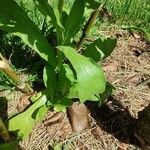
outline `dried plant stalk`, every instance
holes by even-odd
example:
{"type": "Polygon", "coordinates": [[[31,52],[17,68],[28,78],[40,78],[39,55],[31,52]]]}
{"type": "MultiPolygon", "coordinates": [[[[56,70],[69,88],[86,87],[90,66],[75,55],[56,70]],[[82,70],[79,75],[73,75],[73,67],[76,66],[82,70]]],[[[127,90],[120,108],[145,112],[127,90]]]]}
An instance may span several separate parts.
{"type": "Polygon", "coordinates": [[[28,94],[30,95],[33,91],[31,87],[27,84],[24,82],[23,81],[16,73],[14,70],[12,70],[7,62],[4,58],[0,56],[0,58],[3,60],[0,60],[0,70],[1,70],[8,76],[12,79],[17,86],[23,93],[28,94]]]}
{"type": "Polygon", "coordinates": [[[3,139],[7,142],[9,142],[11,138],[9,133],[2,119],[0,117],[0,137],[1,135],[3,139]]]}

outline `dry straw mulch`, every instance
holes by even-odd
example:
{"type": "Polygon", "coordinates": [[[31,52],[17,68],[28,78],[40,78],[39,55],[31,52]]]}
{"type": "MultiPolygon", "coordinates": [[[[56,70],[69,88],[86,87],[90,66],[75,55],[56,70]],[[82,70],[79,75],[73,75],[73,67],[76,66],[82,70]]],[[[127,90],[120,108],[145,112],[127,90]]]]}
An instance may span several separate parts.
{"type": "MultiPolygon", "coordinates": [[[[136,145],[138,145],[137,140],[131,139],[136,137],[134,137],[134,120],[138,119],[138,112],[143,110],[150,102],[150,45],[142,39],[140,35],[136,34],[132,35],[125,31],[116,31],[112,32],[101,31],[102,34],[114,36],[118,38],[118,42],[116,48],[110,57],[105,60],[102,65],[106,73],[107,78],[116,88],[112,99],[104,106],[99,109],[92,106],[90,108],[94,110],[89,117],[91,121],[91,128],[84,131],[80,133],[74,133],[71,128],[67,115],[64,113],[58,113],[51,111],[49,111],[45,118],[41,123],[37,123],[34,127],[29,137],[20,143],[21,148],[24,150],[45,150],[52,149],[53,145],[59,143],[63,144],[63,149],[68,150],[128,150],[141,149],[136,145]]],[[[9,113],[15,112],[16,114],[17,100],[15,102],[9,103],[9,113]]],[[[16,97],[21,97],[20,94],[15,94],[13,99],[19,99],[16,97]]]]}
{"type": "Polygon", "coordinates": [[[49,112],[45,119],[42,123],[38,123],[34,128],[30,137],[22,142],[21,143],[22,148],[26,150],[47,150],[56,143],[60,143],[63,144],[63,148],[67,150],[128,150],[141,149],[136,145],[138,140],[131,140],[132,136],[134,136],[134,126],[130,127],[132,124],[134,119],[138,119],[138,112],[143,110],[150,102],[150,46],[147,42],[143,41],[142,37],[136,34],[134,35],[129,34],[127,31],[118,31],[116,32],[105,32],[106,36],[107,35],[117,36],[118,40],[117,46],[112,55],[103,62],[103,66],[106,73],[108,79],[116,88],[113,98],[116,103],[111,100],[106,104],[110,112],[106,109],[102,109],[101,111],[96,111],[96,116],[101,116],[108,117],[108,120],[103,118],[99,119],[99,117],[90,117],[92,123],[91,128],[80,133],[73,133],[66,114],[61,114],[56,120],[51,118],[54,112],[49,112]],[[45,121],[49,119],[54,121],[49,124],[45,125],[45,121]],[[131,118],[134,118],[133,121],[131,118]],[[113,115],[111,119],[111,115],[113,115]],[[106,110],[106,112],[103,111],[106,110]]]}

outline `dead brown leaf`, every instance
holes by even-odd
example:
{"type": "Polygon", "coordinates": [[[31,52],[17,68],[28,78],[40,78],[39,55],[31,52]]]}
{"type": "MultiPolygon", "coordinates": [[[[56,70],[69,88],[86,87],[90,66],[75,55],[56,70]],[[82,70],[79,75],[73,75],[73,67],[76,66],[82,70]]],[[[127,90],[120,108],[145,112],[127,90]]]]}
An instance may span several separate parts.
{"type": "Polygon", "coordinates": [[[68,123],[66,123],[65,119],[65,115],[64,113],[60,113],[58,112],[56,113],[52,116],[51,117],[46,119],[44,122],[45,125],[47,129],[48,134],[53,138],[57,136],[58,137],[62,139],[66,138],[66,136],[70,135],[72,132],[71,128],[68,123]]]}
{"type": "Polygon", "coordinates": [[[82,104],[78,102],[75,102],[68,110],[69,115],[72,128],[74,131],[79,132],[90,127],[88,117],[89,111],[86,106],[85,104],[82,104]]]}

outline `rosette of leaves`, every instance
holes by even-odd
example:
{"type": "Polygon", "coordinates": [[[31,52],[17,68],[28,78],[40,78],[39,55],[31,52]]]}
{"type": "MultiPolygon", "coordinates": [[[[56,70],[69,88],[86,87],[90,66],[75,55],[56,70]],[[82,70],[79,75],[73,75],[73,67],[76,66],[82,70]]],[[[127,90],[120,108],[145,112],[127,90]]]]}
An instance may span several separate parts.
{"type": "Polygon", "coordinates": [[[76,98],[82,103],[86,101],[101,101],[101,95],[107,92],[105,75],[101,67],[98,62],[109,56],[115,47],[117,40],[109,37],[100,37],[98,38],[88,46],[84,45],[84,47],[79,54],[74,40],[78,32],[82,32],[83,26],[88,20],[84,19],[85,8],[88,7],[93,8],[93,12],[99,7],[100,3],[96,1],[84,0],[75,0],[69,10],[65,8],[65,1],[63,0],[52,1],[48,0],[0,0],[0,29],[8,32],[20,37],[25,44],[26,44],[34,51],[45,60],[45,66],[43,70],[43,78],[46,89],[45,91],[31,97],[32,105],[28,109],[12,118],[8,120],[8,127],[9,131],[14,132],[22,139],[28,136],[34,123],[42,118],[48,109],[50,107],[54,107],[55,110],[60,111],[65,111],[66,107],[69,107],[76,98]],[[44,36],[43,32],[48,32],[44,27],[49,25],[52,28],[55,34],[54,39],[56,44],[51,45],[44,36]],[[43,24],[41,22],[45,20],[43,24]],[[87,21],[83,22],[83,20],[87,21]]]}

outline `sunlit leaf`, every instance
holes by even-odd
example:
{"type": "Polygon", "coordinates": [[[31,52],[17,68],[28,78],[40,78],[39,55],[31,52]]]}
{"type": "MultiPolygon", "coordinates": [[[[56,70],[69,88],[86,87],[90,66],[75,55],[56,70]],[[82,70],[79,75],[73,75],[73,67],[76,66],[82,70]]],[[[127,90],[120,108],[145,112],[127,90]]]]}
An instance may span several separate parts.
{"type": "Polygon", "coordinates": [[[102,60],[110,55],[116,46],[117,40],[114,38],[106,37],[102,37],[100,38],[95,41],[90,45],[88,47],[84,52],[83,55],[91,58],[95,61],[97,62],[101,60],[102,60]]]}
{"type": "Polygon", "coordinates": [[[8,123],[8,127],[9,131],[14,132],[21,138],[22,138],[22,139],[27,137],[30,133],[33,127],[34,123],[35,123],[40,120],[41,120],[41,117],[45,116],[43,115],[42,114],[40,118],[40,115],[38,114],[38,110],[39,112],[41,107],[45,113],[46,112],[45,109],[42,108],[45,104],[47,100],[46,96],[44,94],[42,97],[33,104],[25,111],[10,119],[8,123]]]}
{"type": "Polygon", "coordinates": [[[40,12],[46,17],[49,17],[51,20],[55,28],[56,28],[57,40],[58,43],[62,42],[63,36],[62,38],[63,27],[61,22],[62,16],[62,12],[63,0],[59,0],[55,1],[56,2],[52,5],[54,6],[51,6],[49,0],[37,0],[35,1],[37,5],[37,8],[38,6],[40,12]]]}
{"type": "Polygon", "coordinates": [[[59,72],[59,86],[61,90],[62,96],[64,96],[67,92],[68,94],[68,92],[73,84],[76,82],[75,79],[74,74],[71,68],[68,64],[63,64],[60,71],[59,72]]]}
{"type": "Polygon", "coordinates": [[[103,93],[105,90],[105,86],[106,82],[105,80],[104,73],[100,66],[98,66],[95,62],[88,58],[77,53],[75,49],[67,46],[58,46],[60,47],[56,47],[63,52],[66,58],[70,61],[72,65],[75,70],[77,77],[77,83],[78,95],[81,102],[83,102],[89,99],[92,95],[97,94],[103,93]]]}
{"type": "Polygon", "coordinates": [[[23,9],[28,15],[33,22],[38,26],[41,31],[42,29],[45,17],[41,14],[36,6],[35,0],[13,0],[16,1],[19,5],[19,7],[20,5],[23,9]]]}
{"type": "Polygon", "coordinates": [[[55,61],[54,53],[52,48],[46,40],[42,35],[38,29],[38,28],[30,19],[24,11],[15,1],[11,0],[7,0],[3,1],[1,0],[0,3],[0,29],[14,34],[20,37],[26,44],[32,48],[44,59],[49,62],[54,66],[56,62],[55,61]]]}
{"type": "Polygon", "coordinates": [[[85,0],[75,0],[75,1],[72,7],[67,20],[66,23],[65,30],[66,40],[67,38],[69,39],[73,37],[77,33],[79,28],[81,25],[83,17],[85,6],[85,0]]]}
{"type": "Polygon", "coordinates": [[[71,87],[69,90],[68,95],[67,93],[67,97],[71,99],[72,98],[80,98],[78,93],[79,87],[79,86],[77,82],[75,82],[71,87]]]}
{"type": "Polygon", "coordinates": [[[57,32],[56,31],[57,37],[57,45],[61,45],[62,44],[64,39],[63,35],[64,27],[62,25],[62,14],[63,8],[64,0],[59,0],[55,1],[53,8],[54,13],[56,18],[56,21],[59,26],[56,26],[56,30],[57,32]]]}
{"type": "Polygon", "coordinates": [[[46,114],[48,110],[48,107],[45,105],[42,106],[35,111],[38,111],[34,113],[36,113],[35,116],[36,120],[38,121],[42,121],[46,114]]]}

